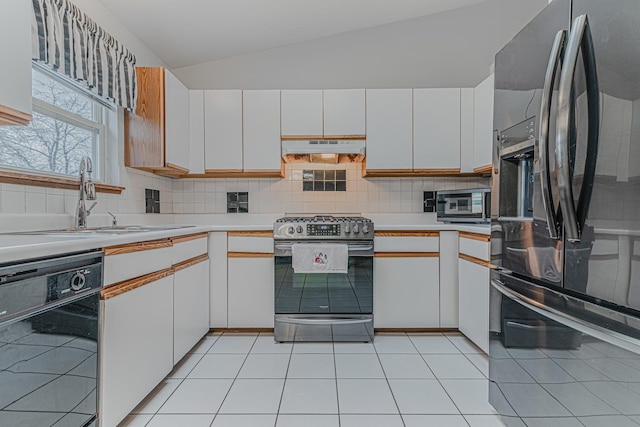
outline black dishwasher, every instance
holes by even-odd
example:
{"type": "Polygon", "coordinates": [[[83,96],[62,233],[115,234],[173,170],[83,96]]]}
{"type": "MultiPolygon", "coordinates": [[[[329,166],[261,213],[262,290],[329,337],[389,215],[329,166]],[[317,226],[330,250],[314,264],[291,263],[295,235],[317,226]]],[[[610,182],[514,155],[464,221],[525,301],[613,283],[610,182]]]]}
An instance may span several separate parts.
{"type": "Polygon", "coordinates": [[[97,425],[98,343],[99,299],[103,281],[102,251],[85,253],[0,265],[0,426],[40,426],[81,427],[97,425]]]}

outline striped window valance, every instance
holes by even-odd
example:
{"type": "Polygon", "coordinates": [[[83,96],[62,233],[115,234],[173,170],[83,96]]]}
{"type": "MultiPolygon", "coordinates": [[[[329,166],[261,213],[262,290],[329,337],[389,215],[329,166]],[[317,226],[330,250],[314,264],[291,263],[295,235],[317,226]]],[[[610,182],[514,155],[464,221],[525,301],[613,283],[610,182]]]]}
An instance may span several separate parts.
{"type": "Polygon", "coordinates": [[[33,8],[32,32],[33,36],[32,53],[33,59],[44,64],[76,81],[80,82],[93,92],[129,110],[133,110],[136,102],[136,83],[135,70],[136,58],[126,47],[103,29],[68,0],[32,0],[33,8]]]}

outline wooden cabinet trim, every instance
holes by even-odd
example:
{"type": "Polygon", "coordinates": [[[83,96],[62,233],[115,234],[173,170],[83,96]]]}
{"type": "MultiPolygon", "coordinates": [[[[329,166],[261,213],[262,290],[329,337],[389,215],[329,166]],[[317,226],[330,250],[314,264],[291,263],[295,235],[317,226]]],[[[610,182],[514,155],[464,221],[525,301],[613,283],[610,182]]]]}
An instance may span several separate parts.
{"type": "Polygon", "coordinates": [[[277,170],[252,170],[230,169],[206,169],[204,174],[190,174],[179,177],[181,178],[284,178],[284,168],[277,170]]]}
{"type": "Polygon", "coordinates": [[[188,241],[195,240],[203,238],[208,238],[208,233],[206,232],[202,232],[204,233],[199,233],[180,236],[178,236],[170,238],[170,239],[173,245],[174,244],[183,243],[188,241]]]}
{"type": "Polygon", "coordinates": [[[490,176],[492,173],[493,166],[490,164],[488,165],[487,165],[476,167],[473,170],[474,173],[490,176]]]}
{"type": "Polygon", "coordinates": [[[192,266],[208,260],[209,260],[208,254],[202,254],[202,255],[189,259],[179,263],[172,266],[173,271],[175,272],[188,268],[192,266]]]}
{"type": "Polygon", "coordinates": [[[100,294],[102,300],[106,300],[120,295],[169,276],[173,274],[173,268],[168,268],[163,270],[152,273],[132,279],[130,279],[111,285],[101,291],[100,294]]]}
{"type": "Polygon", "coordinates": [[[131,253],[149,250],[164,248],[169,248],[173,246],[171,240],[167,238],[167,239],[156,240],[126,244],[108,247],[104,248],[104,255],[107,256],[117,255],[131,253]]]}
{"type": "Polygon", "coordinates": [[[15,109],[4,105],[0,105],[0,125],[6,125],[27,126],[32,120],[32,115],[15,109]]]}
{"type": "Polygon", "coordinates": [[[461,253],[459,253],[459,259],[465,260],[476,264],[484,267],[492,269],[496,267],[489,262],[475,257],[474,257],[461,253]]]}
{"type": "Polygon", "coordinates": [[[254,237],[269,238],[273,238],[273,230],[258,230],[252,231],[248,230],[246,231],[229,231],[227,234],[228,237],[254,237]]]}
{"type": "Polygon", "coordinates": [[[439,237],[440,232],[438,231],[411,230],[395,231],[376,230],[374,233],[375,237],[439,237]]]}
{"type": "MultiPolygon", "coordinates": [[[[5,171],[0,171],[0,183],[5,183],[30,186],[75,190],[79,189],[79,181],[75,179],[48,176],[17,172],[5,171]]],[[[126,188],[118,186],[95,182],[96,191],[100,193],[119,194],[126,188]]]]}
{"type": "Polygon", "coordinates": [[[373,257],[380,258],[428,258],[439,257],[439,252],[375,252],[373,257]]]}
{"type": "Polygon", "coordinates": [[[363,171],[362,176],[371,178],[380,177],[458,177],[481,177],[486,175],[482,173],[461,172],[461,169],[419,169],[415,170],[409,169],[367,169],[363,167],[363,171]]]}
{"type": "Polygon", "coordinates": [[[273,258],[275,254],[269,253],[247,252],[228,252],[227,256],[229,257],[227,258],[273,258]]]}
{"type": "Polygon", "coordinates": [[[165,70],[161,67],[136,67],[136,74],[138,93],[135,114],[127,111],[124,116],[125,148],[125,166],[142,169],[161,174],[166,173],[165,132],[166,115],[165,106],[165,70]]]}
{"type": "Polygon", "coordinates": [[[486,242],[490,242],[490,237],[491,236],[478,233],[467,232],[465,231],[460,231],[459,233],[459,237],[486,242]]]}

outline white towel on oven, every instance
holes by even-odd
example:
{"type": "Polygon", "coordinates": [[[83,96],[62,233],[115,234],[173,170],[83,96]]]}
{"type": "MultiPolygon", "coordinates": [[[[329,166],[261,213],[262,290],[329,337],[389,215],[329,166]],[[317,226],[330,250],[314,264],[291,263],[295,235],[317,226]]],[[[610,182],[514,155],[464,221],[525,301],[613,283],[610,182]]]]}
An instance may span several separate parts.
{"type": "Polygon", "coordinates": [[[302,243],[302,244],[292,244],[292,266],[295,273],[334,273],[347,274],[348,266],[348,246],[345,244],[326,244],[302,243]]]}

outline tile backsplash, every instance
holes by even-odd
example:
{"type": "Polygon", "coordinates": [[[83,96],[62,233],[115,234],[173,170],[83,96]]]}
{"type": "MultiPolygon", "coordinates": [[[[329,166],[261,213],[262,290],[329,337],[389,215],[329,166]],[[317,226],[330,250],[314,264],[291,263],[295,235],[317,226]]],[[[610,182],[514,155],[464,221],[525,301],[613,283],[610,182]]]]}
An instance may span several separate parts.
{"type": "MultiPolygon", "coordinates": [[[[98,205],[92,212],[105,214],[109,211],[115,214],[144,214],[146,210],[146,189],[158,190],[160,198],[160,213],[228,213],[228,193],[248,193],[251,213],[414,213],[423,212],[424,191],[463,189],[489,186],[489,178],[361,178],[362,164],[314,165],[300,163],[286,165],[285,179],[171,179],[127,168],[121,170],[121,185],[127,188],[121,195],[98,193],[98,205]],[[304,171],[325,171],[322,175],[325,191],[304,191],[304,171]],[[327,175],[331,182],[335,176],[336,189],[326,189],[327,175]]],[[[0,201],[0,213],[66,214],[75,215],[78,191],[8,184],[1,184],[0,201]]],[[[320,172],[313,177],[320,181],[320,172]]]]}
{"type": "MultiPolygon", "coordinates": [[[[160,212],[171,213],[173,208],[172,201],[173,184],[172,179],[122,167],[120,175],[120,185],[127,188],[120,195],[116,194],[97,193],[97,204],[92,213],[106,214],[108,210],[115,214],[144,214],[146,209],[146,188],[159,190],[160,202],[160,212]]],[[[68,190],[21,185],[7,184],[1,184],[0,201],[0,213],[17,214],[64,214],[75,215],[78,201],[78,190],[68,190]]]]}
{"type": "Polygon", "coordinates": [[[489,178],[362,178],[362,165],[354,163],[333,165],[293,163],[286,165],[285,179],[187,179],[173,180],[173,213],[227,213],[227,192],[248,192],[251,200],[250,213],[357,213],[361,212],[382,213],[412,213],[423,212],[423,203],[424,191],[433,191],[485,187],[489,186],[489,178]],[[320,170],[329,171],[329,177],[345,174],[346,191],[304,191],[305,173],[312,169],[316,171],[320,170]]]}

